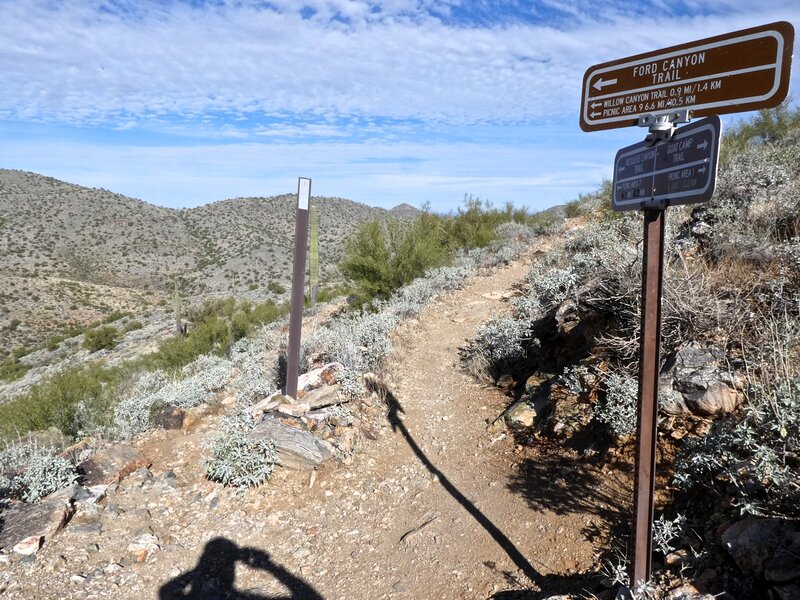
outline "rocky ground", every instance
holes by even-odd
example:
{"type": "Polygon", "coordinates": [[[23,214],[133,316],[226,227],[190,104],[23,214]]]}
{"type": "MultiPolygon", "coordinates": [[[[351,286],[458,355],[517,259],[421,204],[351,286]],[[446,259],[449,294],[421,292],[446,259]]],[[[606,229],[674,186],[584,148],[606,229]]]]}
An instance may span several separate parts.
{"type": "Polygon", "coordinates": [[[541,466],[548,471],[528,474],[533,457],[508,434],[487,431],[487,426],[509,403],[499,388],[481,386],[459,368],[459,349],[488,315],[505,310],[506,291],[525,274],[528,264],[519,262],[433,303],[419,319],[404,324],[395,336],[396,347],[385,382],[360,407],[361,421],[352,454],[312,471],[277,470],[269,484],[242,494],[206,480],[201,463],[202,448],[226,404],[205,408],[179,430],[155,432],[134,442],[128,476],[108,487],[100,499],[79,500],[67,525],[32,555],[3,554],[2,592],[7,598],[209,598],[220,597],[353,598],[485,598],[513,589],[568,593],[595,586],[593,578],[580,575],[596,569],[597,548],[589,532],[605,530],[605,520],[625,498],[625,485],[585,487],[586,496],[572,506],[549,504],[547,496],[562,496],[571,476],[548,463],[541,466]],[[541,479],[532,487],[513,486],[530,475],[541,479]]]}

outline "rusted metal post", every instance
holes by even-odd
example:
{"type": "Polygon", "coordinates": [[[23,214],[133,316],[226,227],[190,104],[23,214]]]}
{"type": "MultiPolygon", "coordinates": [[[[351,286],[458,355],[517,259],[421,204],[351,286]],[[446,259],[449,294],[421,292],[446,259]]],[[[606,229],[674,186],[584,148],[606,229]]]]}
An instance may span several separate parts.
{"type": "Polygon", "coordinates": [[[296,220],[294,258],[292,284],[290,322],[285,395],[297,399],[297,383],[299,372],[302,320],[303,316],[306,263],[309,221],[309,206],[311,186],[311,178],[298,178],[298,200],[296,220]]]}
{"type": "Polygon", "coordinates": [[[658,384],[660,365],[661,316],[661,302],[663,281],[665,209],[644,209],[644,250],[643,265],[640,349],[639,400],[637,415],[637,446],[635,480],[634,517],[634,551],[631,586],[649,580],[651,570],[652,530],[656,465],[657,420],[658,406],[658,384]]]}

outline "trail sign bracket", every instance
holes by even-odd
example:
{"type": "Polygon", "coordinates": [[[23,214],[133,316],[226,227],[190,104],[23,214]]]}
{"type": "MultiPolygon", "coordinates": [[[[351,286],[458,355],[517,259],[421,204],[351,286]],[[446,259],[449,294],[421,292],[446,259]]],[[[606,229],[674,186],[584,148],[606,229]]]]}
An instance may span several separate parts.
{"type": "Polygon", "coordinates": [[[691,120],[691,113],[686,109],[658,115],[648,114],[640,116],[638,126],[649,128],[649,133],[644,141],[650,145],[660,140],[670,140],[675,132],[675,126],[678,124],[689,123],[691,120]]]}

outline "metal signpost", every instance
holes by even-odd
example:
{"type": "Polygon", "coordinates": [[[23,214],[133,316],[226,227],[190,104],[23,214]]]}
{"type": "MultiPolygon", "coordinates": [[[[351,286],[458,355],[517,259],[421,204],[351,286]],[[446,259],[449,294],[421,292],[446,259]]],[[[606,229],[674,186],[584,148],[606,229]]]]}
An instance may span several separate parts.
{"type": "Polygon", "coordinates": [[[631,585],[650,580],[657,429],[657,402],[660,356],[665,210],[670,205],[698,203],[709,200],[714,192],[720,136],[719,114],[775,107],[787,97],[795,29],[787,22],[778,22],[593,66],[584,74],[580,118],[581,129],[593,131],[637,125],[650,129],[645,141],[620,149],[615,158],[611,206],[616,210],[643,210],[644,224],[639,387],[631,585]],[[674,126],[708,114],[712,116],[678,129],[674,126]]]}
{"type": "Polygon", "coordinates": [[[297,399],[297,384],[299,372],[302,321],[304,305],[304,298],[306,263],[309,222],[309,210],[311,187],[311,178],[298,178],[298,199],[296,219],[294,258],[292,284],[289,340],[287,362],[286,387],[286,395],[297,399]]]}

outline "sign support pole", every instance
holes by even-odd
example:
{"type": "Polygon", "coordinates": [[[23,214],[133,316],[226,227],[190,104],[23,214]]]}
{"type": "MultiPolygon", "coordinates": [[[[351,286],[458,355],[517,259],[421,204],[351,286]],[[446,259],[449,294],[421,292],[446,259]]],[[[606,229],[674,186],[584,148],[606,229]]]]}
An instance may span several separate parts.
{"type": "Polygon", "coordinates": [[[290,324],[285,395],[297,399],[297,386],[299,371],[302,321],[304,306],[305,277],[309,222],[309,208],[311,184],[311,178],[298,178],[298,202],[296,220],[294,255],[291,301],[290,324]]]}
{"type": "Polygon", "coordinates": [[[654,508],[658,399],[658,386],[660,366],[661,317],[661,301],[663,280],[665,209],[644,209],[644,254],[643,263],[640,350],[639,401],[637,419],[637,447],[635,477],[634,520],[634,556],[631,580],[632,587],[649,580],[651,568],[652,528],[654,508]]]}

